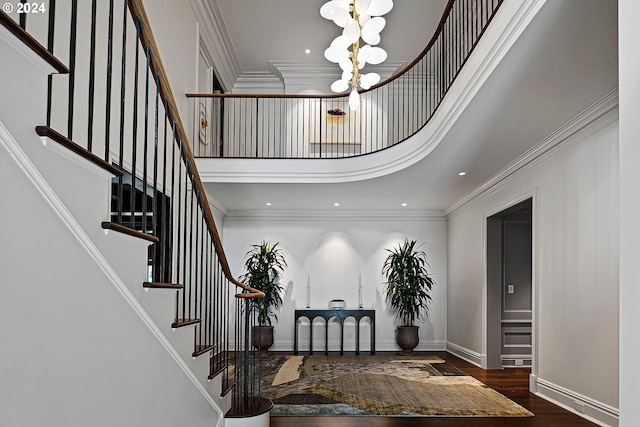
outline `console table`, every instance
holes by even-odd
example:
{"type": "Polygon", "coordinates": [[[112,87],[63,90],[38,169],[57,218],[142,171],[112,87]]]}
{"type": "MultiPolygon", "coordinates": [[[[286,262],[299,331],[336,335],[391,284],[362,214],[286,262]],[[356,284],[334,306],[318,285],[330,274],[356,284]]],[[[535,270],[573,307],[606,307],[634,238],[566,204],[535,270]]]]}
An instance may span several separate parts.
{"type": "Polygon", "coordinates": [[[341,345],[339,354],[344,355],[344,320],[352,316],[356,321],[356,355],[359,355],[360,325],[360,321],[367,316],[370,320],[371,354],[375,355],[375,310],[353,309],[295,309],[294,332],[294,354],[298,355],[298,320],[302,317],[307,318],[310,322],[310,354],[313,354],[313,323],[314,319],[320,317],[325,320],[325,355],[328,354],[328,328],[329,320],[333,318],[339,319],[341,328],[340,335],[340,339],[341,345]]]}

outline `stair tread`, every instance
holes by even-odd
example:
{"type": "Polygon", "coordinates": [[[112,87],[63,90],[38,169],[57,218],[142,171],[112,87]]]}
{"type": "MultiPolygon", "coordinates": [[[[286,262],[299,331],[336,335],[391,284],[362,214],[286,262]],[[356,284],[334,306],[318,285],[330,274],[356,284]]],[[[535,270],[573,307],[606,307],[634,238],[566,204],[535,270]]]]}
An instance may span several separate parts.
{"type": "Polygon", "coordinates": [[[36,132],[39,136],[48,138],[56,142],[87,160],[117,177],[124,175],[121,170],[105,161],[104,160],[55,130],[48,126],[36,126],[36,132]]]}
{"type": "Polygon", "coordinates": [[[1,24],[50,65],[60,74],[69,74],[69,69],[66,65],[50,52],[38,41],[30,34],[20,27],[21,26],[12,19],[4,12],[0,11],[0,24],[1,24]]]}
{"type": "Polygon", "coordinates": [[[102,228],[115,231],[124,234],[135,237],[155,243],[159,242],[159,239],[155,236],[150,235],[124,226],[116,223],[107,221],[103,221],[101,224],[102,228]]]}
{"type": "Polygon", "coordinates": [[[178,284],[159,282],[144,282],[143,285],[144,288],[166,289],[184,289],[184,285],[178,284]]]}
{"type": "Polygon", "coordinates": [[[210,351],[214,349],[215,347],[214,345],[210,344],[206,345],[198,345],[196,346],[194,351],[192,354],[193,357],[197,357],[210,351]]]}
{"type": "Polygon", "coordinates": [[[200,323],[202,319],[199,319],[195,318],[191,319],[179,318],[181,319],[176,319],[172,324],[172,328],[177,328],[191,325],[200,323]]]}

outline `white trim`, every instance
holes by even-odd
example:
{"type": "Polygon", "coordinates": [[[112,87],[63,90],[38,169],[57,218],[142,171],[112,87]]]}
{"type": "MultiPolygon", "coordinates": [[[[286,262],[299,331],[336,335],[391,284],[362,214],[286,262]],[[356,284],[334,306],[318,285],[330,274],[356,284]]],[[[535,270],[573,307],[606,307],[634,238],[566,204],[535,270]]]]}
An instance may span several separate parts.
{"type": "Polygon", "coordinates": [[[8,152],[29,179],[82,246],[93,259],[111,282],[169,354],[185,375],[211,406],[219,415],[217,426],[223,426],[224,414],[213,398],[207,391],[158,327],[100,252],[92,241],[45,180],[6,128],[0,121],[0,143],[8,152]]]}
{"type": "Polygon", "coordinates": [[[196,18],[200,25],[200,30],[199,34],[201,43],[203,49],[211,60],[219,80],[226,92],[230,91],[241,72],[240,63],[223,20],[216,1],[194,0],[188,0],[196,18]]]}
{"type": "Polygon", "coordinates": [[[486,356],[451,342],[446,342],[446,351],[462,359],[479,367],[481,367],[483,359],[486,365],[486,356]]]}
{"type": "Polygon", "coordinates": [[[464,196],[445,211],[447,216],[464,207],[473,200],[496,191],[508,183],[516,173],[532,168],[558,155],[573,145],[582,141],[614,122],[618,119],[618,89],[616,88],[574,118],[513,161],[480,186],[464,196]]]}
{"type": "Polygon", "coordinates": [[[571,390],[565,388],[548,381],[532,376],[530,380],[535,382],[536,395],[582,417],[602,426],[618,426],[619,420],[619,410],[611,406],[595,400],[571,390]]]}
{"type": "MultiPolygon", "coordinates": [[[[487,323],[488,313],[488,304],[487,297],[488,293],[487,270],[488,257],[487,248],[487,224],[488,218],[511,207],[528,199],[532,199],[532,321],[526,321],[531,323],[532,344],[534,348],[531,355],[535,354],[535,332],[534,323],[536,306],[534,306],[537,284],[537,265],[538,259],[536,255],[538,246],[536,229],[537,213],[537,204],[538,190],[536,186],[521,193],[498,206],[492,208],[484,213],[483,218],[483,266],[482,289],[482,333],[482,349],[485,356],[480,367],[487,369],[487,362],[488,347],[487,343],[488,337],[487,323]]],[[[536,362],[534,358],[532,364],[536,362]]]]}
{"type": "Polygon", "coordinates": [[[417,221],[448,221],[441,210],[389,210],[385,211],[355,210],[274,210],[257,210],[253,211],[235,210],[230,210],[226,215],[225,220],[238,221],[254,221],[259,220],[282,221],[333,221],[337,220],[348,221],[408,221],[412,220],[417,221]]]}

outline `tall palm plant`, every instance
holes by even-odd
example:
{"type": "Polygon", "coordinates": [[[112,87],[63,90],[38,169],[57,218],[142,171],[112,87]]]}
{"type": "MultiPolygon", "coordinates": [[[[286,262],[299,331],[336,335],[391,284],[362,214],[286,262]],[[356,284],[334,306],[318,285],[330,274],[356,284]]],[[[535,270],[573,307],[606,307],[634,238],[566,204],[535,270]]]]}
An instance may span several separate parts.
{"type": "Polygon", "coordinates": [[[264,298],[255,301],[255,308],[258,313],[258,321],[261,326],[271,326],[271,316],[277,321],[277,314],[271,310],[279,308],[282,303],[282,299],[281,294],[284,288],[279,284],[280,276],[284,271],[284,268],[287,266],[283,250],[277,247],[279,243],[272,244],[264,240],[259,244],[252,245],[252,249],[245,254],[245,268],[246,272],[239,278],[247,285],[261,291],[265,294],[264,298]]]}
{"type": "Polygon", "coordinates": [[[430,293],[434,283],[427,270],[427,257],[425,252],[416,247],[416,241],[405,238],[404,242],[392,250],[386,249],[389,253],[384,263],[382,271],[387,280],[385,292],[387,301],[395,311],[398,318],[402,321],[404,326],[414,326],[415,319],[420,319],[428,314],[428,309],[432,299],[430,293]]]}

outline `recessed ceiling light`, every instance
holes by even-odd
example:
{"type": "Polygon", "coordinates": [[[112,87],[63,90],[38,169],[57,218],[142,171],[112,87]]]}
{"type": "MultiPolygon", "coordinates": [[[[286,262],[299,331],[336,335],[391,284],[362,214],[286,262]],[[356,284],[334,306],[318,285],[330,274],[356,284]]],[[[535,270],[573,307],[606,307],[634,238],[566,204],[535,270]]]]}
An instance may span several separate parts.
{"type": "Polygon", "coordinates": [[[271,202],[267,202],[266,205],[266,206],[270,206],[273,204],[271,202]]]}
{"type": "Polygon", "coordinates": [[[459,176],[463,176],[466,175],[466,172],[459,172],[458,174],[459,176]]]}
{"type": "Polygon", "coordinates": [[[334,206],[338,207],[339,205],[340,207],[340,203],[336,202],[335,204],[334,202],[334,206]]]}
{"type": "Polygon", "coordinates": [[[308,54],[310,54],[310,49],[305,49],[305,53],[308,54]]]}
{"type": "Polygon", "coordinates": [[[402,203],[402,206],[405,207],[409,204],[406,203],[402,203]]]}

